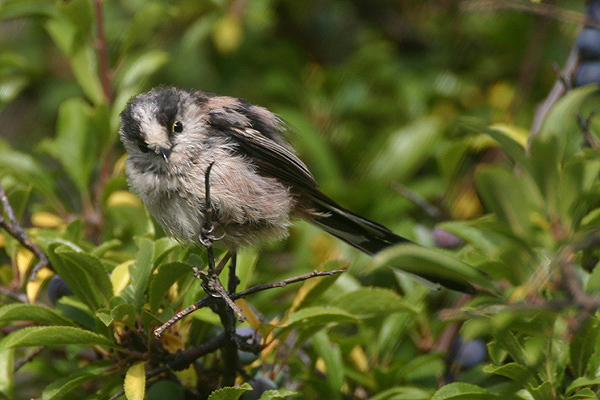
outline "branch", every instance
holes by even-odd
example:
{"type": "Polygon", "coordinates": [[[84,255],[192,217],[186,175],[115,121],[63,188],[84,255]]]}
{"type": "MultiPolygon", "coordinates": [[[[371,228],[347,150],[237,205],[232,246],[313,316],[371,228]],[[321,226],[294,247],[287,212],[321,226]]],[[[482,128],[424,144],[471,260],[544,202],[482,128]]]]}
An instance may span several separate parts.
{"type": "Polygon", "coordinates": [[[103,0],[94,0],[97,36],[96,43],[96,48],[99,60],[100,74],[100,78],[104,97],[108,105],[112,105],[111,80],[111,73],[108,61],[108,53],[106,43],[104,24],[103,12],[102,8],[103,0]]]}
{"type": "Polygon", "coordinates": [[[568,83],[574,75],[579,63],[578,49],[574,46],[571,50],[565,66],[558,74],[556,82],[548,95],[544,100],[537,108],[530,131],[528,142],[528,151],[534,137],[538,134],[541,129],[544,120],[547,114],[556,102],[565,95],[569,87],[568,83]]]}
{"type": "MultiPolygon", "coordinates": [[[[289,284],[299,282],[316,277],[329,276],[335,275],[346,271],[344,268],[339,270],[323,271],[315,271],[303,275],[282,280],[266,284],[260,284],[241,292],[229,295],[231,299],[234,300],[245,297],[250,294],[273,288],[284,287],[289,284]]],[[[168,321],[154,331],[154,336],[159,337],[169,328],[185,316],[201,308],[208,306],[215,299],[208,295],[178,313],[168,321]]]]}
{"type": "Polygon", "coordinates": [[[9,202],[7,195],[2,185],[0,183],[0,201],[9,220],[0,215],[0,226],[4,229],[13,237],[17,240],[26,248],[32,252],[39,260],[32,270],[31,275],[31,279],[35,279],[37,272],[41,269],[45,267],[52,269],[49,259],[39,246],[35,244],[18,222],[13,209],[9,202]]]}
{"type": "Polygon", "coordinates": [[[589,145],[596,153],[600,155],[600,144],[597,138],[592,134],[590,126],[592,118],[595,116],[595,111],[592,111],[585,120],[579,113],[577,116],[577,120],[579,127],[583,133],[586,141],[589,145]]]}

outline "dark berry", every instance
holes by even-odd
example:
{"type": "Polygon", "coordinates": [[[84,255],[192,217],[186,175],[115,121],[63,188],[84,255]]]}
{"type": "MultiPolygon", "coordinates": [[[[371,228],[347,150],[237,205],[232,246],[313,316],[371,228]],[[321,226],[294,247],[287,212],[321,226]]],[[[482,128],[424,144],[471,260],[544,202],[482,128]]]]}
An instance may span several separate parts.
{"type": "Polygon", "coordinates": [[[595,60],[600,59],[600,30],[595,29],[591,28],[586,28],[581,31],[576,40],[576,45],[579,51],[580,57],[585,60],[595,60]]]}
{"type": "Polygon", "coordinates": [[[48,284],[47,288],[47,292],[49,299],[54,306],[60,298],[64,296],[68,296],[73,295],[72,291],[62,279],[60,276],[56,275],[51,278],[48,284]]]}
{"type": "Polygon", "coordinates": [[[583,86],[589,84],[596,83],[596,84],[600,83],[600,62],[586,62],[580,64],[575,74],[574,81],[574,86],[577,87],[583,86]]]}
{"type": "Polygon", "coordinates": [[[467,340],[463,342],[460,336],[456,338],[453,344],[453,348],[451,352],[452,356],[451,362],[463,368],[470,368],[480,363],[485,360],[487,352],[485,342],[480,339],[467,340]]]}
{"type": "Polygon", "coordinates": [[[463,240],[457,236],[441,228],[437,227],[433,230],[432,235],[435,243],[438,247],[450,249],[454,249],[463,244],[463,240]]]}
{"type": "Polygon", "coordinates": [[[586,9],[586,18],[587,18],[595,22],[600,22],[600,0],[591,0],[587,2],[586,9]]]}

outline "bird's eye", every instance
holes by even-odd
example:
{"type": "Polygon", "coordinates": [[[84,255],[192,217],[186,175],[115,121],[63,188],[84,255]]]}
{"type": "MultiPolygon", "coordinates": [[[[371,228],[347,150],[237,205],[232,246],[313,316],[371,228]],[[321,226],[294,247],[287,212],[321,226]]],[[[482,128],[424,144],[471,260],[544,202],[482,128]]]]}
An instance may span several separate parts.
{"type": "Polygon", "coordinates": [[[174,133],[181,133],[183,130],[183,125],[180,121],[176,120],[172,125],[171,130],[174,133]]]}
{"type": "Polygon", "coordinates": [[[143,152],[146,153],[150,151],[146,145],[144,144],[138,144],[138,148],[143,152]]]}

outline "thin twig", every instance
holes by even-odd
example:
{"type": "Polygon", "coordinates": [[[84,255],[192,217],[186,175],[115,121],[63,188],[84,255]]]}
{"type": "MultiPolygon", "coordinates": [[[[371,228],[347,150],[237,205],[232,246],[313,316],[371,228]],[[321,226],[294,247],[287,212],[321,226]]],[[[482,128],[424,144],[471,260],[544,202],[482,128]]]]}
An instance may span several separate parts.
{"type": "Polygon", "coordinates": [[[577,116],[577,121],[580,128],[583,133],[586,140],[589,145],[596,153],[600,155],[600,143],[594,134],[592,134],[590,127],[592,118],[595,116],[595,111],[592,111],[585,120],[579,113],[577,116]]]}
{"type": "Polygon", "coordinates": [[[21,292],[16,289],[10,287],[0,286],[0,294],[10,297],[22,303],[28,303],[29,301],[26,294],[25,294],[21,292]]]}
{"type": "MultiPolygon", "coordinates": [[[[289,284],[302,281],[316,277],[330,276],[347,271],[344,268],[339,270],[323,271],[315,271],[300,276],[289,278],[279,281],[266,284],[260,284],[243,291],[230,295],[231,300],[235,300],[245,297],[248,295],[265,290],[278,287],[284,287],[289,284]]],[[[170,327],[187,315],[201,308],[208,306],[215,299],[208,295],[183,310],[179,312],[168,321],[154,331],[154,336],[159,337],[170,327]]]]}
{"type": "Polygon", "coordinates": [[[432,218],[437,219],[442,219],[442,212],[436,207],[430,203],[419,194],[409,189],[403,185],[397,182],[391,182],[391,188],[399,194],[415,204],[416,205],[432,218]]]}
{"type": "Polygon", "coordinates": [[[112,105],[111,80],[111,73],[108,61],[108,52],[106,44],[103,13],[102,5],[104,0],[94,0],[97,36],[96,41],[96,48],[99,60],[100,74],[100,79],[104,97],[108,105],[112,105]]]}
{"type": "Polygon", "coordinates": [[[565,66],[561,72],[557,74],[557,79],[553,87],[548,95],[544,100],[537,108],[530,131],[527,149],[529,150],[533,139],[540,131],[546,116],[555,103],[561,98],[563,97],[569,88],[568,82],[574,74],[579,64],[579,59],[577,47],[573,47],[566,62],[565,66]]]}
{"type": "Polygon", "coordinates": [[[526,2],[515,0],[466,0],[461,3],[461,9],[465,11],[474,12],[493,12],[505,10],[526,12],[576,24],[580,24],[584,22],[588,23],[588,20],[580,13],[562,8],[551,4],[526,2]]]}
{"type": "Polygon", "coordinates": [[[16,373],[19,369],[39,355],[46,347],[47,346],[39,346],[33,350],[30,354],[23,359],[16,363],[13,369],[13,373],[16,373]]]}
{"type": "Polygon", "coordinates": [[[41,269],[45,267],[52,269],[50,261],[46,254],[42,250],[27,234],[17,220],[13,209],[9,201],[3,186],[0,183],[0,201],[9,220],[6,220],[0,213],[0,226],[7,231],[10,235],[16,239],[26,248],[32,252],[38,258],[38,262],[31,271],[31,279],[35,279],[37,272],[41,269]]]}

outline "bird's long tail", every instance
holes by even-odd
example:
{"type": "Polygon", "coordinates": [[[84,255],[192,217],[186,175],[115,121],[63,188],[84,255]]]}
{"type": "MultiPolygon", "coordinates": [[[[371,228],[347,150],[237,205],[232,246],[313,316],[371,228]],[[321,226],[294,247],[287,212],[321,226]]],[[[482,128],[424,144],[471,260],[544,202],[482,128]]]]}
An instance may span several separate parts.
{"type": "MultiPolygon", "coordinates": [[[[322,216],[312,218],[312,222],[325,231],[367,254],[373,255],[386,248],[399,243],[411,243],[410,240],[398,235],[381,225],[359,216],[342,207],[326,196],[313,197],[314,207],[322,216]]],[[[431,289],[438,290],[443,286],[455,290],[473,294],[474,290],[470,284],[436,274],[415,272],[411,273],[403,270],[402,266],[394,266],[418,282],[431,289]]]]}
{"type": "Polygon", "coordinates": [[[373,255],[387,247],[404,242],[410,242],[410,240],[398,235],[381,225],[359,216],[340,206],[330,199],[327,198],[323,199],[314,199],[314,208],[324,216],[314,218],[312,222],[325,231],[367,254],[373,255]]]}

